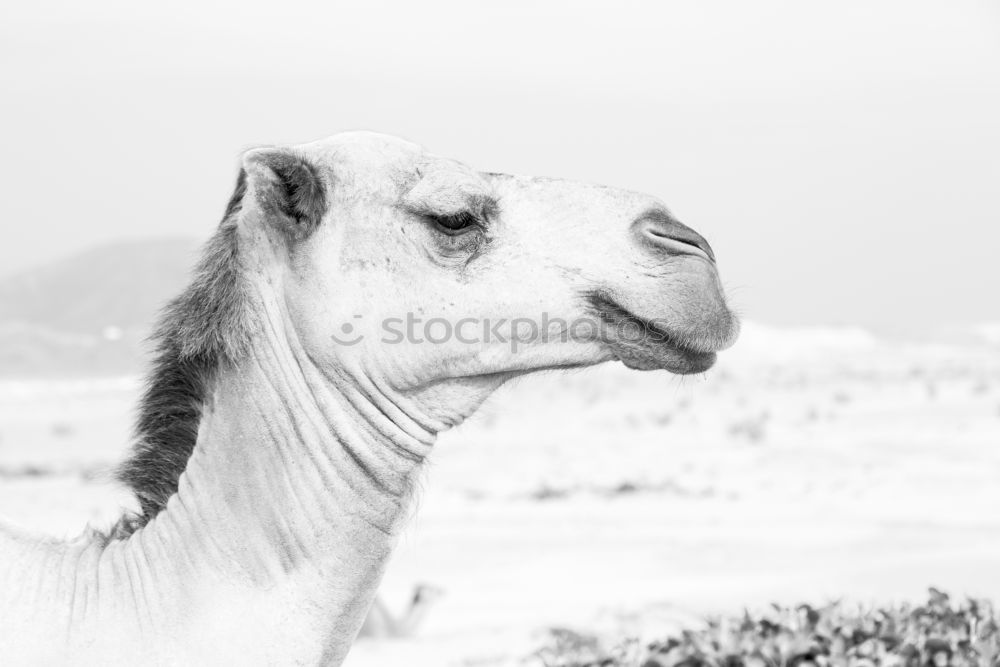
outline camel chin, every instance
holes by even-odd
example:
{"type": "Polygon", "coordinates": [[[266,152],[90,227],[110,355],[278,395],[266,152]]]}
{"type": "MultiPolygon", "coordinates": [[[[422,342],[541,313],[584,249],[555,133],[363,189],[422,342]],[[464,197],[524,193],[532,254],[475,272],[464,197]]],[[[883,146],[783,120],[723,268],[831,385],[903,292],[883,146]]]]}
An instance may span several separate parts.
{"type": "MultiPolygon", "coordinates": [[[[725,305],[702,307],[698,332],[691,334],[676,326],[671,326],[666,319],[642,317],[619,303],[615,298],[605,293],[597,293],[590,297],[591,306],[606,326],[604,343],[618,361],[633,370],[664,370],[679,375],[699,374],[709,370],[717,361],[717,353],[731,346],[739,334],[739,321],[725,305]]],[[[713,299],[705,299],[702,303],[713,304],[713,299]]]]}
{"type": "Polygon", "coordinates": [[[630,369],[643,371],[664,370],[677,375],[687,375],[703,373],[711,368],[717,360],[717,354],[713,352],[703,353],[693,352],[668,346],[646,346],[642,347],[620,346],[615,352],[616,358],[630,369]]]}

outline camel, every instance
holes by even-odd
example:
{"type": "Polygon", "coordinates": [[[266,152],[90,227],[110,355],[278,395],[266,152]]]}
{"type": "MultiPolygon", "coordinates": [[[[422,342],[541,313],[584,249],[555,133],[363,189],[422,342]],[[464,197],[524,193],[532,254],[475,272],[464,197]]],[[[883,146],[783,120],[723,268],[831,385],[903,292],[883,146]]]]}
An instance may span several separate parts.
{"type": "Polygon", "coordinates": [[[444,595],[444,591],[436,587],[425,584],[417,585],[408,606],[401,615],[395,616],[379,596],[376,597],[358,634],[358,638],[400,638],[411,637],[425,618],[429,609],[438,599],[444,595]]]}
{"type": "Polygon", "coordinates": [[[70,541],[41,538],[7,526],[0,529],[0,655],[4,664],[340,665],[363,623],[398,535],[411,509],[420,473],[439,433],[459,423],[505,382],[535,371],[584,367],[616,360],[631,368],[685,374],[706,371],[737,335],[739,321],[727,306],[712,249],[704,238],[676,220],[659,200],[640,193],[561,180],[480,172],[399,138],[356,131],[297,146],[258,148],[244,153],[235,191],[187,289],[166,307],[155,335],[156,354],[138,412],[134,449],[118,475],[138,496],[142,510],[105,531],[90,530],[70,541]]]}

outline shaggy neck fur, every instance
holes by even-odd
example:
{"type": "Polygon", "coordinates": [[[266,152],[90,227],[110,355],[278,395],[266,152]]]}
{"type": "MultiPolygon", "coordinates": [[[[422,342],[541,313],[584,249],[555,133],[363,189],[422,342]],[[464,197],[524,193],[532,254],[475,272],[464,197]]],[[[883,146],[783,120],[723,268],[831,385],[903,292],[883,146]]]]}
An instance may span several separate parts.
{"type": "Polygon", "coordinates": [[[142,513],[136,517],[125,517],[116,529],[117,534],[128,534],[157,515],[177,491],[179,479],[195,447],[203,405],[220,366],[235,361],[245,354],[254,328],[248,283],[241,270],[237,220],[246,191],[246,172],[241,170],[236,187],[219,229],[206,248],[191,285],[167,306],[155,331],[156,357],[139,410],[132,456],[120,466],[117,477],[134,491],[139,501],[142,513]]]}

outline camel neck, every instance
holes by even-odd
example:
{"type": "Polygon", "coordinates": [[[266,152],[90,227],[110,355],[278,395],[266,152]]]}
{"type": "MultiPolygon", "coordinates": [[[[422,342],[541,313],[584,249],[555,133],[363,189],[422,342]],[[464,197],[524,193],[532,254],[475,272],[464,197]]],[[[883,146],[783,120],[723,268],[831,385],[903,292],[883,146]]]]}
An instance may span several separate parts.
{"type": "MultiPolygon", "coordinates": [[[[204,410],[195,450],[166,509],[121,547],[123,560],[158,569],[132,578],[143,590],[140,599],[156,596],[146,585],[177,586],[190,608],[206,608],[216,618],[229,603],[238,608],[240,621],[229,627],[230,640],[252,652],[259,641],[283,662],[298,651],[304,660],[335,664],[343,657],[363,621],[411,502],[416,479],[435,436],[404,417],[375,384],[364,386],[335,374],[321,372],[302,351],[281,313],[274,309],[263,314],[261,330],[243,359],[219,370],[204,410]],[[248,617],[260,619],[258,624],[243,625],[248,617]]],[[[163,609],[164,618],[181,610],[163,609]]]]}
{"type": "Polygon", "coordinates": [[[258,525],[273,528],[300,519],[324,524],[344,514],[346,506],[352,508],[352,516],[370,524],[378,533],[395,534],[423,459],[429,454],[435,435],[392,413],[396,406],[373,385],[363,387],[335,373],[322,373],[296,345],[288,330],[268,323],[248,355],[233,366],[221,368],[204,410],[195,450],[180,483],[179,495],[190,494],[197,503],[209,505],[246,530],[258,525]]]}
{"type": "Polygon", "coordinates": [[[364,620],[413,497],[416,479],[435,437],[406,401],[356,369],[320,370],[303,349],[277,298],[253,314],[257,330],[245,355],[217,369],[203,407],[195,448],[165,509],[126,539],[108,541],[91,534],[72,542],[36,540],[0,530],[0,577],[7,605],[0,605],[0,652],[13,663],[136,664],[231,664],[237,655],[241,664],[340,664],[364,620]],[[55,632],[65,641],[51,641],[55,632]]]}

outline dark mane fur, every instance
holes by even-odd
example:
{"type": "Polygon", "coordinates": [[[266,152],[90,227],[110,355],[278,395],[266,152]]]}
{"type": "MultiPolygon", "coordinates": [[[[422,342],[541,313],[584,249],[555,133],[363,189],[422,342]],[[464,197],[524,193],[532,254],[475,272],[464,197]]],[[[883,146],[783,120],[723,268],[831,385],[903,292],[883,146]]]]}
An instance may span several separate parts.
{"type": "MultiPolygon", "coordinates": [[[[243,169],[220,226],[206,246],[189,287],[163,310],[151,340],[155,343],[155,356],[138,412],[131,455],[117,470],[117,479],[133,490],[140,504],[141,514],[125,516],[103,536],[108,540],[125,538],[157,515],[177,491],[180,478],[194,450],[203,410],[219,368],[238,359],[248,347],[253,326],[251,295],[242,269],[238,241],[238,219],[248,193],[247,172],[243,169]]],[[[326,211],[326,191],[318,169],[303,157],[285,149],[263,150],[254,157],[268,170],[259,177],[253,195],[273,223],[292,241],[306,238],[319,223],[326,211]]]]}
{"type": "Polygon", "coordinates": [[[177,490],[179,479],[195,447],[203,405],[219,365],[235,360],[247,346],[250,334],[249,293],[240,266],[237,231],[237,219],[247,187],[246,172],[242,170],[222,223],[205,248],[191,284],[163,310],[152,339],[155,344],[155,357],[139,408],[131,455],[118,469],[117,478],[134,491],[141,505],[141,515],[124,517],[111,531],[111,537],[126,536],[150,520],[165,507],[168,500],[177,490]]]}

